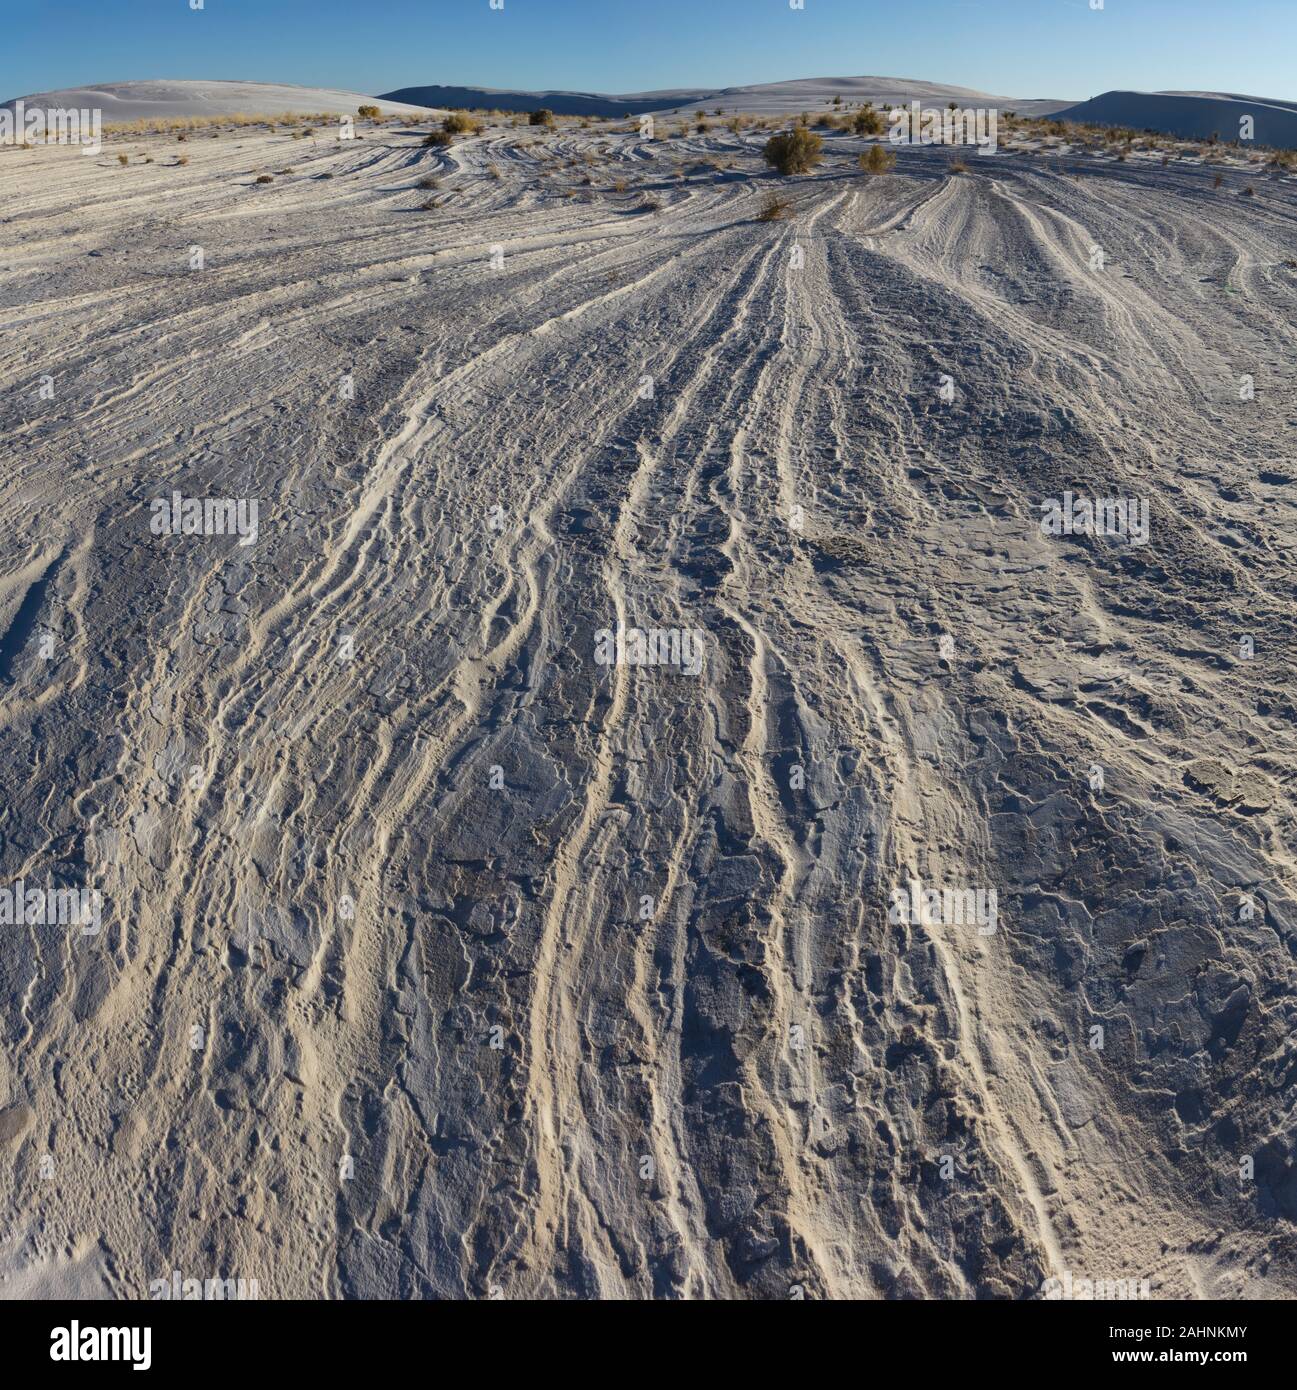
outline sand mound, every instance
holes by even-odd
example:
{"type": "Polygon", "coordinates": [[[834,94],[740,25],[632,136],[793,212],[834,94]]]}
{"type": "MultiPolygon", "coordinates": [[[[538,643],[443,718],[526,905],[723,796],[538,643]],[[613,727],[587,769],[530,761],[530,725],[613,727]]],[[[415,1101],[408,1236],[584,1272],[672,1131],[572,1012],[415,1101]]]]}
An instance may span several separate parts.
{"type": "Polygon", "coordinates": [[[1279,148],[1297,148],[1297,104],[1234,94],[1195,92],[1144,92],[1115,90],[1055,112],[1060,119],[1155,131],[1189,139],[1208,140],[1214,135],[1225,142],[1239,140],[1242,121],[1252,119],[1254,143],[1279,148]]]}
{"type": "Polygon", "coordinates": [[[386,114],[415,114],[424,111],[420,106],[340,90],[278,84],[232,81],[152,80],[114,83],[32,94],[0,104],[12,106],[20,98],[29,107],[102,110],[104,124],[142,120],[247,114],[318,113],[354,114],[361,103],[378,104],[386,114]]]}

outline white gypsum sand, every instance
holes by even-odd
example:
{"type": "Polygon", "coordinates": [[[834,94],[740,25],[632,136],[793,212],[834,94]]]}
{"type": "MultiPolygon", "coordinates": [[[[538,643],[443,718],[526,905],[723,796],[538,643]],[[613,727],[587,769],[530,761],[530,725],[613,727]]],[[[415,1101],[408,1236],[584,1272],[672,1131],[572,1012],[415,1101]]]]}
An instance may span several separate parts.
{"type": "Polygon", "coordinates": [[[100,935],[3,927],[0,1176],[15,1281],[137,1298],[173,1271],[256,1279],[264,1297],[671,1296],[1029,1297],[1063,1273],[1151,1279],[1155,1297],[1294,1294],[1285,1074],[1293,1029],[1294,744],[1293,176],[1234,157],[1035,153],[1007,139],[995,158],[902,148],[894,174],[863,175],[857,137],[827,134],[825,163],[802,179],[771,175],[756,131],[641,141],[621,123],[547,132],[501,125],[433,150],[420,129],[358,123],[359,143],[278,131],[110,140],[97,159],[63,148],[0,151],[0,438],[4,438],[0,882],[85,876],[105,897],[100,935]],[[1042,505],[1064,496],[1149,500],[1149,543],[1041,531],[1042,505]],[[258,535],[152,530],[158,500],[257,499],[258,535]],[[998,892],[995,931],[888,910],[911,886],[998,892]],[[598,631],[654,630],[658,664],[595,660],[598,631]],[[699,674],[671,665],[671,641],[703,633],[699,674]],[[792,200],[790,219],[756,220],[771,189],[792,200]],[[1234,1179],[1240,1153],[1256,1156],[1253,1187],[1234,1179]]]}

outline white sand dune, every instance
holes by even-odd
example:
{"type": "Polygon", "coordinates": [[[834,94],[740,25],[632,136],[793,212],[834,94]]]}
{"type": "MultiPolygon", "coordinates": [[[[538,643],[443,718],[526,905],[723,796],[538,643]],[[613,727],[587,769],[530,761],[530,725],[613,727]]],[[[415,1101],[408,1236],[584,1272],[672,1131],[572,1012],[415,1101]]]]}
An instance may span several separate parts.
{"type": "Polygon", "coordinates": [[[1249,119],[1254,133],[1250,138],[1257,144],[1278,148],[1297,148],[1297,103],[1226,93],[1196,92],[1144,92],[1115,90],[1055,112],[1060,119],[1159,132],[1203,141],[1214,136],[1225,142],[1239,140],[1242,121],[1249,119]]]}
{"type": "Polygon", "coordinates": [[[388,94],[394,99],[434,105],[509,110],[533,110],[542,105],[560,114],[621,116],[626,114],[691,112],[700,108],[759,114],[794,114],[806,109],[821,109],[839,96],[844,103],[907,104],[913,100],[945,106],[948,102],[1013,111],[1025,116],[1049,114],[1070,103],[1065,101],[1001,97],[966,88],[908,79],[865,76],[803,79],[771,84],[617,94],[602,94],[556,91],[521,92],[516,90],[443,86],[409,87],[388,94]]]}
{"type": "Polygon", "coordinates": [[[289,112],[355,114],[359,103],[377,104],[387,114],[421,114],[425,108],[335,89],[236,81],[154,80],[121,82],[31,94],[2,103],[11,106],[20,98],[29,107],[102,110],[104,124],[137,120],[251,114],[280,114],[289,112]]]}
{"type": "MultiPolygon", "coordinates": [[[[873,102],[876,106],[906,104],[918,99],[925,105],[947,105],[950,101],[966,107],[981,107],[1014,112],[1025,116],[1049,114],[1069,103],[1050,99],[997,96],[969,88],[910,79],[862,76],[854,77],[804,79],[779,83],[725,88],[715,94],[715,104],[736,111],[749,111],[755,114],[794,114],[805,109],[821,109],[838,96],[845,103],[873,102]]],[[[676,104],[672,109],[695,109],[687,102],[676,104]]]]}
{"type": "Polygon", "coordinates": [[[265,1297],[1034,1298],[1049,1277],[1150,1280],[1153,1298],[1297,1294],[1292,1076],[1297,985],[1297,551],[1293,424],[1297,179],[1245,163],[1005,151],[953,173],[948,149],[902,148],[895,174],[862,176],[861,141],[835,132],[814,175],[780,181],[763,164],[758,133],[649,141],[601,130],[496,127],[437,151],[414,128],[369,130],[361,144],[263,131],[115,140],[98,159],[57,147],[0,151],[0,528],[0,881],[89,878],[107,902],[100,937],[30,925],[0,927],[0,1176],[6,1285],[139,1298],[167,1275],[257,1279],[265,1297]],[[1066,492],[1150,503],[1150,543],[1041,533],[1042,505],[1066,492]],[[699,630],[700,670],[599,663],[597,631],[619,625],[699,630]],[[171,497],[260,499],[259,536],[155,534],[153,504],[171,497]],[[888,915],[909,881],[998,892],[998,929],[888,915]],[[792,221],[756,220],[771,190],[793,199],[792,221]]]}

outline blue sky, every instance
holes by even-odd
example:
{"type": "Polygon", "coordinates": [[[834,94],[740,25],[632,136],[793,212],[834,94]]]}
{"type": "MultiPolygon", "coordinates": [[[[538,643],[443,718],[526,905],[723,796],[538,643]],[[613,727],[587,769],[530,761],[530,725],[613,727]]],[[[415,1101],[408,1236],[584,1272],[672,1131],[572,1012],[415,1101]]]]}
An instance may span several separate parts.
{"type": "Polygon", "coordinates": [[[628,92],[664,87],[730,85],[814,76],[872,74],[954,83],[1008,96],[1082,99],[1114,87],[1209,89],[1297,100],[1297,0],[1251,0],[1232,6],[1213,0],[1104,0],[1100,11],[1083,0],[809,0],[797,11],[785,0],[504,0],[504,11],[492,11],[488,0],[207,0],[198,12],[185,0],[40,0],[13,6],[4,17],[0,56],[0,98],[88,83],[154,77],[243,79],[334,86],[370,93],[429,83],[628,92]]]}

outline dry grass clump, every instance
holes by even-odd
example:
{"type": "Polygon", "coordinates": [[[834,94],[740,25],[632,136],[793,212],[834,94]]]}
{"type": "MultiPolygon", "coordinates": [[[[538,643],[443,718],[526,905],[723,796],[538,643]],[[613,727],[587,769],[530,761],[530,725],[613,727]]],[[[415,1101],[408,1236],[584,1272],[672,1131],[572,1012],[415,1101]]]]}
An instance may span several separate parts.
{"type": "Polygon", "coordinates": [[[763,222],[771,222],[785,219],[791,211],[793,204],[789,199],[780,196],[774,192],[770,192],[766,196],[757,215],[757,220],[763,222]]]}
{"type": "Polygon", "coordinates": [[[321,112],[288,112],[273,115],[242,113],[229,113],[221,115],[160,118],[143,118],[129,122],[109,122],[104,125],[105,135],[120,135],[167,134],[206,132],[217,133],[220,128],[244,128],[262,126],[272,130],[276,124],[284,126],[313,122],[322,124],[335,123],[340,119],[337,113],[321,112]]]}
{"type": "Polygon", "coordinates": [[[530,113],[528,120],[529,125],[553,129],[556,124],[554,113],[546,108],[540,108],[530,113]]]}
{"type": "Polygon", "coordinates": [[[268,174],[262,174],[255,179],[256,184],[269,184],[273,182],[273,176],[268,174]]]}
{"type": "Polygon", "coordinates": [[[428,134],[423,141],[424,147],[443,147],[450,146],[453,142],[453,137],[451,133],[443,129],[439,129],[428,134]]]}
{"type": "Polygon", "coordinates": [[[875,135],[882,134],[884,130],[884,123],[880,114],[874,110],[871,104],[867,104],[853,114],[851,120],[853,132],[858,135],[875,135]]]}
{"type": "Polygon", "coordinates": [[[377,105],[369,104],[362,104],[357,108],[357,113],[360,118],[373,120],[379,118],[382,114],[381,110],[377,105]]]}
{"type": "Polygon", "coordinates": [[[881,144],[873,144],[866,153],[862,153],[859,158],[859,165],[862,170],[871,175],[878,175],[887,173],[894,169],[896,161],[895,153],[885,150],[881,144]]]}
{"type": "Polygon", "coordinates": [[[767,163],[785,175],[808,173],[822,161],[822,138],[803,126],[798,126],[793,129],[773,136],[765,144],[763,154],[767,163]]]}
{"type": "Polygon", "coordinates": [[[482,122],[469,114],[461,112],[452,112],[444,120],[442,124],[442,130],[451,135],[463,134],[474,135],[481,133],[483,126],[482,122]]]}
{"type": "Polygon", "coordinates": [[[420,205],[421,210],[429,211],[437,209],[441,206],[440,201],[436,199],[428,199],[420,205]]]}
{"type": "Polygon", "coordinates": [[[440,177],[429,175],[419,179],[417,186],[423,189],[432,189],[440,186],[440,177]]]}
{"type": "Polygon", "coordinates": [[[949,167],[949,172],[953,174],[962,174],[969,172],[969,166],[962,160],[954,160],[949,167]]]}
{"type": "Polygon", "coordinates": [[[117,156],[119,165],[126,166],[129,162],[129,157],[125,154],[120,154],[117,156]]]}

